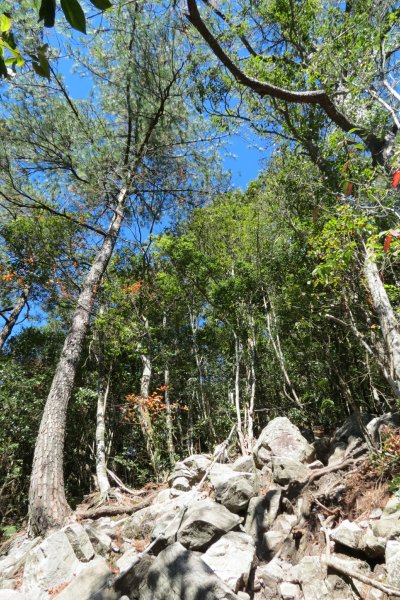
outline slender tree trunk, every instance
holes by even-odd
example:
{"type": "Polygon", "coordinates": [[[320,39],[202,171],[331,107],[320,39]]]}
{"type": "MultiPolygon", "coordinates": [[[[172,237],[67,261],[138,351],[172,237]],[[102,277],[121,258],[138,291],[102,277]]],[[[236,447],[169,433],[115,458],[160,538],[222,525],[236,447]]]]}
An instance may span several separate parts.
{"type": "Polygon", "coordinates": [[[254,324],[254,318],[251,316],[250,326],[251,334],[248,339],[248,345],[250,365],[250,393],[248,411],[246,436],[247,440],[247,446],[250,452],[251,451],[254,443],[254,409],[256,390],[256,368],[255,364],[256,356],[256,344],[254,324]]]}
{"type": "Polygon", "coordinates": [[[392,307],[383,283],[380,276],[372,251],[367,248],[364,266],[364,270],[369,290],[375,310],[379,320],[382,334],[385,342],[386,350],[385,356],[391,378],[398,395],[400,395],[400,326],[392,307]]]}
{"type": "Polygon", "coordinates": [[[241,343],[238,335],[234,332],[233,332],[235,343],[235,366],[234,389],[234,395],[235,405],[237,420],[237,429],[238,437],[242,455],[246,455],[247,453],[246,445],[243,433],[242,422],[240,407],[240,371],[241,343]]]}
{"type": "MultiPolygon", "coordinates": [[[[96,422],[96,470],[97,482],[102,500],[107,498],[110,490],[110,485],[107,473],[105,437],[105,414],[110,386],[111,368],[110,369],[106,383],[104,369],[104,343],[103,334],[100,328],[98,335],[98,342],[99,346],[98,355],[98,392],[96,422]]],[[[99,314],[100,316],[104,314],[104,307],[100,305],[99,314]]]]}
{"type": "Polygon", "coordinates": [[[150,414],[146,403],[149,396],[152,367],[150,356],[147,354],[142,354],[141,358],[143,367],[141,381],[141,399],[139,405],[139,413],[140,423],[145,442],[147,453],[151,463],[152,468],[156,476],[158,476],[157,461],[156,457],[157,451],[155,441],[154,431],[150,414]]]}
{"type": "Polygon", "coordinates": [[[91,312],[96,295],[111,256],[123,221],[127,191],[124,187],[119,193],[116,209],[112,218],[108,231],[87,275],[82,288],[69,332],[65,340],[43,413],[35,448],[29,495],[29,530],[34,535],[42,534],[47,530],[61,526],[70,511],[65,495],[64,487],[63,460],[65,429],[68,403],[71,395],[75,377],[81,355],[84,339],[88,328],[91,312]]]}
{"type": "Polygon", "coordinates": [[[208,424],[211,435],[211,441],[215,443],[216,435],[211,416],[211,411],[207,396],[206,395],[204,389],[204,381],[203,370],[201,362],[201,358],[196,338],[197,326],[195,317],[191,309],[189,309],[189,316],[191,327],[193,346],[193,348],[198,375],[200,394],[200,402],[204,417],[208,424]]]}
{"type": "Polygon", "coordinates": [[[6,319],[6,321],[0,333],[0,350],[3,346],[10,335],[21,313],[27,302],[31,288],[31,286],[27,285],[23,289],[21,294],[12,310],[10,314],[6,319]]]}
{"type": "Polygon", "coordinates": [[[172,417],[170,401],[169,390],[169,384],[170,380],[169,369],[167,365],[164,370],[164,381],[165,389],[164,396],[166,408],[166,417],[167,439],[167,446],[169,458],[171,466],[173,466],[175,459],[175,452],[173,438],[173,434],[172,417]]]}
{"type": "Polygon", "coordinates": [[[272,329],[271,320],[271,316],[265,297],[263,299],[264,307],[266,314],[267,328],[272,346],[279,363],[285,382],[288,386],[290,390],[291,395],[291,399],[295,402],[298,407],[302,408],[302,404],[290,379],[288,372],[286,368],[285,359],[281,347],[279,336],[277,333],[274,335],[272,329]]]}

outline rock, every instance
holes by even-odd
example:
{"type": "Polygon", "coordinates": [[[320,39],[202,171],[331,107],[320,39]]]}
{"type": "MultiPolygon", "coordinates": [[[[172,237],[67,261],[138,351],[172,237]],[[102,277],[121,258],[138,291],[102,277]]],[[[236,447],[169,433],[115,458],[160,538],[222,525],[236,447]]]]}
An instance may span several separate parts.
{"type": "Polygon", "coordinates": [[[329,589],[326,581],[327,575],[327,569],[320,557],[316,556],[305,556],[299,563],[296,570],[304,597],[308,600],[331,600],[332,596],[329,589]]]}
{"type": "Polygon", "coordinates": [[[257,493],[258,489],[256,482],[256,478],[254,473],[246,473],[234,471],[228,466],[216,464],[212,469],[209,476],[211,484],[214,488],[217,500],[231,511],[237,513],[246,509],[249,503],[250,498],[254,497],[257,493]]]}
{"type": "Polygon", "coordinates": [[[267,555],[272,556],[279,550],[290,534],[292,528],[297,521],[297,516],[293,515],[289,515],[285,513],[278,516],[274,523],[273,528],[266,532],[263,538],[264,550],[267,555]]]}
{"type": "Polygon", "coordinates": [[[299,585],[288,582],[281,582],[278,587],[280,595],[283,600],[300,600],[301,596],[301,589],[299,585]]]}
{"type": "Polygon", "coordinates": [[[237,591],[237,596],[238,600],[251,600],[250,595],[245,592],[241,591],[239,591],[238,593],[237,591]]]}
{"type": "Polygon", "coordinates": [[[188,509],[185,515],[181,526],[177,535],[177,540],[184,546],[193,550],[204,550],[223,534],[227,533],[241,523],[243,519],[233,514],[225,507],[210,500],[204,500],[193,504],[188,509]]]}
{"type": "Polygon", "coordinates": [[[188,505],[196,504],[198,500],[203,498],[203,495],[192,489],[190,492],[181,492],[175,497],[168,501],[156,502],[151,505],[136,512],[126,522],[122,530],[123,537],[131,539],[142,539],[152,535],[153,531],[157,526],[157,534],[170,524],[182,507],[188,505]]]}
{"type": "Polygon", "coordinates": [[[0,577],[6,578],[15,575],[22,566],[31,550],[41,542],[43,538],[37,538],[30,540],[26,536],[22,537],[18,537],[12,545],[7,555],[8,556],[1,557],[0,562],[0,577]]]}
{"type": "Polygon", "coordinates": [[[176,543],[161,552],[155,560],[149,570],[146,583],[141,589],[140,598],[142,600],[237,600],[237,597],[224,582],[220,580],[199,556],[183,547],[180,543],[176,543]]]}
{"type": "Polygon", "coordinates": [[[387,539],[393,539],[400,535],[400,499],[395,496],[393,496],[387,503],[380,518],[372,523],[372,530],[375,536],[387,539]]]}
{"type": "Polygon", "coordinates": [[[33,600],[33,598],[19,591],[18,591],[11,589],[3,589],[5,590],[0,590],[0,600],[33,600]]]}
{"type": "Polygon", "coordinates": [[[279,511],[282,492],[280,489],[273,489],[268,491],[265,496],[259,496],[255,497],[250,500],[245,523],[245,529],[248,534],[252,535],[255,540],[259,539],[266,530],[271,527],[277,516],[279,511]]]}
{"type": "Polygon", "coordinates": [[[199,482],[204,475],[211,462],[209,458],[203,455],[191,455],[184,460],[176,463],[172,472],[168,480],[169,483],[172,487],[174,484],[174,480],[180,477],[186,478],[191,486],[199,482]]]}
{"type": "Polygon", "coordinates": [[[400,542],[396,540],[388,540],[386,547],[385,560],[388,578],[388,583],[394,587],[400,588],[400,542]]]}
{"type": "Polygon", "coordinates": [[[344,545],[345,546],[356,550],[359,549],[361,539],[364,534],[363,530],[355,523],[345,519],[341,524],[330,533],[330,538],[334,541],[344,545]]]}
{"type": "Polygon", "coordinates": [[[254,456],[249,455],[245,456],[241,456],[235,460],[235,461],[231,466],[231,470],[236,471],[250,473],[254,473],[256,468],[253,457],[254,456]]]}
{"type": "Polygon", "coordinates": [[[83,562],[87,562],[93,558],[95,553],[93,546],[91,542],[87,533],[81,525],[77,523],[69,525],[63,529],[67,536],[74,550],[76,556],[79,560],[83,562]]]}
{"type": "Polygon", "coordinates": [[[285,417],[277,417],[268,423],[268,424],[261,433],[254,448],[254,453],[256,464],[268,464],[265,460],[265,455],[261,450],[263,449],[275,456],[290,458],[302,463],[308,463],[313,461],[314,457],[314,449],[301,434],[298,428],[294,425],[285,417]]]}
{"type": "Polygon", "coordinates": [[[175,479],[174,479],[172,483],[172,487],[180,491],[189,491],[191,488],[189,481],[186,477],[180,476],[175,479]]]}
{"type": "MultiPolygon", "coordinates": [[[[343,442],[347,445],[352,438],[363,438],[363,433],[361,430],[358,420],[354,414],[352,414],[347,418],[342,426],[335,431],[333,438],[333,442],[343,442]]],[[[371,419],[371,415],[363,414],[360,418],[365,427],[371,419]]]]}
{"type": "Polygon", "coordinates": [[[119,569],[121,573],[132,567],[136,560],[139,554],[135,548],[130,548],[116,561],[116,565],[119,569]]]}
{"type": "MultiPolygon", "coordinates": [[[[119,598],[121,594],[126,594],[130,600],[142,600],[141,593],[141,586],[144,586],[149,570],[155,559],[147,554],[141,556],[125,571],[116,578],[113,584],[113,591],[117,594],[116,598],[119,598]]],[[[108,597],[100,598],[95,598],[92,600],[108,600],[108,597]]]]}
{"type": "Polygon", "coordinates": [[[255,556],[255,547],[252,537],[243,532],[229,532],[208,548],[202,559],[214,572],[221,579],[236,593],[240,588],[246,587],[255,556]]]}
{"type": "Polygon", "coordinates": [[[261,565],[256,568],[253,587],[254,590],[262,590],[262,599],[273,600],[279,599],[278,584],[283,582],[285,574],[279,558],[274,558],[266,564],[261,565]]]}
{"type": "Polygon", "coordinates": [[[314,460],[313,462],[308,464],[308,468],[312,470],[316,470],[320,469],[324,467],[324,464],[319,460],[314,460]]]}
{"type": "Polygon", "coordinates": [[[287,485],[290,483],[304,483],[310,475],[310,470],[307,466],[296,460],[290,457],[282,456],[281,457],[273,456],[272,461],[273,478],[274,482],[283,485],[287,485]]]}
{"type": "Polygon", "coordinates": [[[84,525],[85,532],[86,532],[91,543],[96,553],[101,555],[106,556],[110,550],[112,544],[112,540],[110,536],[106,533],[98,526],[94,523],[88,523],[84,525]]]}
{"type": "Polygon", "coordinates": [[[69,585],[59,594],[57,596],[57,600],[87,600],[91,600],[94,594],[106,584],[108,579],[113,575],[104,558],[100,556],[98,556],[85,565],[73,579],[69,585]]]}
{"type": "Polygon", "coordinates": [[[22,591],[27,594],[30,598],[37,600],[47,599],[49,590],[71,580],[78,571],[81,565],[75,554],[72,546],[65,532],[60,530],[51,535],[33,549],[29,554],[25,563],[22,587],[22,591]]]}

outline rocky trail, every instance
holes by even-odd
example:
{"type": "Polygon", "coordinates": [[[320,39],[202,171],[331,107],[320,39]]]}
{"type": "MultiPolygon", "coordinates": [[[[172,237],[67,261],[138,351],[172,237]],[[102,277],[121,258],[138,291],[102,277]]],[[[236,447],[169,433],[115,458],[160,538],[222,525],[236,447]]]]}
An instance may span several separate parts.
{"type": "MultiPolygon", "coordinates": [[[[388,485],[376,476],[367,445],[379,439],[381,428],[398,425],[393,416],[386,415],[378,419],[360,421],[351,416],[332,438],[323,437],[307,440],[287,418],[281,417],[271,420],[256,442],[252,456],[243,456],[230,463],[227,451],[228,439],[213,456],[195,454],[176,464],[165,485],[150,484],[141,490],[130,490],[121,483],[114,491],[114,501],[98,506],[90,497],[79,507],[66,526],[44,538],[29,539],[23,531],[0,548],[0,600],[201,600],[235,600],[386,600],[400,597],[400,496],[388,492],[388,485]]],[[[391,428],[392,441],[399,438],[398,429],[391,428]]]]}

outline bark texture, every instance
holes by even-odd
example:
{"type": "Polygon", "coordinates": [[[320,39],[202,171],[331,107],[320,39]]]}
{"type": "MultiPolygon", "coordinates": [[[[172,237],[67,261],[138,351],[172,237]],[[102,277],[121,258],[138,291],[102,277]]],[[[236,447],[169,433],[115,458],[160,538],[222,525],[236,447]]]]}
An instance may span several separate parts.
{"type": "Polygon", "coordinates": [[[27,302],[31,288],[27,284],[24,288],[21,294],[12,310],[10,314],[6,319],[5,324],[0,332],[0,350],[3,346],[10,335],[21,313],[27,302]]]}
{"type": "Polygon", "coordinates": [[[65,341],[45,406],[35,448],[29,495],[29,529],[31,534],[39,535],[50,529],[61,526],[70,511],[65,495],[64,487],[63,460],[65,429],[68,403],[70,399],[84,340],[89,324],[91,312],[96,295],[114,248],[123,220],[127,192],[125,188],[120,191],[116,208],[107,233],[90,269],[79,296],[76,310],[73,317],[71,327],[65,341]]]}
{"type": "Polygon", "coordinates": [[[383,283],[380,276],[378,268],[371,250],[367,249],[364,270],[368,287],[376,313],[378,317],[386,348],[386,362],[388,366],[389,375],[393,382],[393,386],[398,395],[400,395],[400,326],[392,307],[383,283]]]}

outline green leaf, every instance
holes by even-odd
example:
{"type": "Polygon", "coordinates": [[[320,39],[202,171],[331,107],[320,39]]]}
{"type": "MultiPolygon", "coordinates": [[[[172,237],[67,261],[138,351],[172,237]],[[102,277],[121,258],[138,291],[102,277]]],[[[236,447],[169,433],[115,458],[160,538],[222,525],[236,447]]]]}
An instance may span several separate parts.
{"type": "Polygon", "coordinates": [[[7,15],[3,13],[0,17],[0,30],[3,34],[4,33],[10,30],[11,26],[11,20],[7,15]]]}
{"type": "Polygon", "coordinates": [[[39,63],[33,62],[32,65],[33,68],[36,73],[41,77],[45,78],[49,78],[48,74],[45,69],[43,69],[41,65],[39,63]]]}
{"type": "Polygon", "coordinates": [[[112,5],[110,1],[108,0],[90,0],[91,4],[93,4],[98,9],[103,11],[108,9],[112,7],[112,5]]]}
{"type": "Polygon", "coordinates": [[[65,16],[67,20],[73,28],[85,34],[86,34],[86,22],[84,13],[78,1],[79,0],[61,0],[61,7],[65,16]]]}
{"type": "Polygon", "coordinates": [[[56,4],[55,0],[42,0],[41,5],[39,11],[39,21],[43,19],[45,27],[53,27],[55,22],[56,4]]]}

